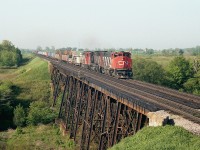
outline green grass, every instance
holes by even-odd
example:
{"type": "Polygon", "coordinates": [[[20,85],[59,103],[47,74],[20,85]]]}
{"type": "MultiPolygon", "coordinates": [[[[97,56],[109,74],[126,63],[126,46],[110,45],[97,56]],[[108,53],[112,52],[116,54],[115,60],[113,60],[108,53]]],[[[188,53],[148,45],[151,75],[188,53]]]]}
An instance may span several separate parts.
{"type": "Polygon", "coordinates": [[[48,101],[50,97],[50,85],[49,87],[50,79],[50,75],[48,72],[48,63],[39,58],[35,58],[32,56],[31,58],[29,55],[29,61],[23,65],[16,69],[7,69],[5,70],[1,69],[0,72],[0,80],[2,76],[4,79],[3,81],[7,80],[12,82],[15,86],[15,92],[17,100],[34,101],[39,100],[48,101]]]}
{"type": "Polygon", "coordinates": [[[27,65],[23,66],[18,69],[15,73],[19,75],[16,78],[17,81],[25,81],[23,80],[29,81],[38,80],[36,81],[43,80],[50,80],[50,74],[48,73],[47,62],[45,61],[43,61],[39,58],[35,58],[27,65]]]}
{"type": "Polygon", "coordinates": [[[50,85],[50,75],[48,72],[48,67],[47,62],[43,61],[39,58],[34,58],[29,64],[20,68],[15,72],[16,74],[15,81],[14,81],[16,86],[19,87],[20,87],[20,93],[17,97],[18,99],[23,100],[29,100],[34,101],[39,100],[48,102],[51,94],[50,89],[49,83],[50,85]]]}
{"type": "Polygon", "coordinates": [[[1,132],[0,135],[0,142],[3,141],[7,141],[7,144],[3,146],[8,150],[22,150],[24,149],[29,150],[36,149],[41,150],[58,149],[60,150],[65,149],[74,149],[75,147],[74,142],[67,137],[63,137],[60,132],[60,129],[55,125],[41,125],[37,126],[30,126],[20,129],[14,130],[10,130],[7,132],[1,132]]]}
{"type": "Polygon", "coordinates": [[[166,126],[162,127],[148,127],[144,128],[135,135],[124,139],[120,142],[108,150],[199,150],[200,146],[200,137],[191,133],[180,127],[174,126],[166,126]]]}

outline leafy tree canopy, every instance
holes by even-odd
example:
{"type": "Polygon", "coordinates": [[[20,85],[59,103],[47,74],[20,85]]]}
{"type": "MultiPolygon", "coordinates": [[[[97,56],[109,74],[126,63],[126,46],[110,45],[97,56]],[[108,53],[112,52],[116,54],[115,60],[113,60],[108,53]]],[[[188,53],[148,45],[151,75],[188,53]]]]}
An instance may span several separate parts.
{"type": "Polygon", "coordinates": [[[22,55],[20,50],[14,46],[11,42],[7,40],[3,40],[1,44],[0,45],[0,66],[18,66],[22,60],[22,55]]]}
{"type": "Polygon", "coordinates": [[[184,82],[184,87],[185,91],[198,95],[200,95],[200,71],[198,71],[194,76],[193,78],[188,79],[188,80],[185,84],[184,82]]]}
{"type": "Polygon", "coordinates": [[[170,63],[169,65],[168,72],[169,86],[176,89],[180,89],[183,88],[183,84],[190,78],[193,76],[193,71],[192,66],[189,61],[184,58],[183,56],[178,56],[180,57],[175,57],[170,63]]]}
{"type": "Polygon", "coordinates": [[[160,65],[157,63],[153,61],[147,60],[140,58],[137,58],[133,59],[133,74],[135,75],[133,75],[135,79],[144,81],[157,84],[163,84],[163,79],[165,76],[165,72],[161,65],[160,65]]]}

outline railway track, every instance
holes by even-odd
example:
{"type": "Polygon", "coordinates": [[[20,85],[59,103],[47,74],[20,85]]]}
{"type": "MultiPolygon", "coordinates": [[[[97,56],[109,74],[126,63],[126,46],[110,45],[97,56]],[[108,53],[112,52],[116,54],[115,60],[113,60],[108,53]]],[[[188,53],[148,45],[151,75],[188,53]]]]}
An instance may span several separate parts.
{"type": "Polygon", "coordinates": [[[129,80],[125,82],[129,82],[135,85],[141,86],[146,88],[152,90],[152,92],[162,93],[163,95],[167,94],[169,98],[177,99],[177,101],[183,100],[185,101],[181,103],[184,103],[188,105],[193,105],[190,107],[194,107],[196,109],[200,109],[200,97],[198,96],[196,96],[191,94],[180,92],[176,90],[174,90],[164,87],[157,85],[136,80],[129,80]]]}
{"type": "Polygon", "coordinates": [[[104,74],[100,74],[94,71],[89,70],[82,68],[69,64],[64,63],[62,62],[60,63],[54,60],[50,60],[52,61],[58,66],[63,68],[64,69],[74,71],[76,72],[81,71],[85,76],[96,79],[97,80],[103,84],[111,87],[116,89],[120,92],[126,95],[130,96],[139,100],[145,101],[145,103],[153,105],[158,108],[166,110],[182,116],[190,120],[199,124],[200,124],[200,111],[198,110],[200,107],[200,97],[180,92],[166,88],[139,81],[131,80],[120,80],[109,76],[104,74]]]}

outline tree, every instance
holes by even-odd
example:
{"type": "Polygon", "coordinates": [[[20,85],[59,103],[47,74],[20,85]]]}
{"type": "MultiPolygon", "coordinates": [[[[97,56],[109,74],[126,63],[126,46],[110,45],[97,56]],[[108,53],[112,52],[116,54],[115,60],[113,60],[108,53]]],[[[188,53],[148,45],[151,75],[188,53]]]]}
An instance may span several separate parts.
{"type": "Polygon", "coordinates": [[[56,117],[56,115],[45,102],[37,101],[36,102],[32,102],[30,105],[30,107],[27,119],[27,123],[31,125],[36,125],[40,123],[42,123],[46,124],[52,122],[56,117]]]}
{"type": "Polygon", "coordinates": [[[47,46],[46,45],[45,51],[50,51],[50,48],[47,46]]]}
{"type": "Polygon", "coordinates": [[[179,89],[183,88],[183,84],[190,78],[193,76],[193,70],[191,65],[188,60],[187,60],[182,56],[178,56],[180,57],[176,57],[170,62],[168,70],[168,75],[169,85],[167,85],[173,88],[178,89],[179,89]]]}
{"type": "Polygon", "coordinates": [[[154,54],[154,50],[152,49],[146,49],[146,54],[150,55],[153,54],[154,54]]]}
{"type": "Polygon", "coordinates": [[[4,50],[11,50],[15,47],[14,46],[11,41],[5,40],[2,41],[2,46],[4,50]]]}
{"type": "Polygon", "coordinates": [[[76,51],[78,49],[75,47],[71,49],[74,51],[76,51]]]}
{"type": "Polygon", "coordinates": [[[182,56],[183,56],[184,52],[181,48],[179,51],[179,55],[182,56]]]}
{"type": "Polygon", "coordinates": [[[198,71],[194,76],[193,78],[188,79],[188,80],[185,84],[184,82],[184,87],[185,91],[191,93],[195,94],[200,95],[200,71],[198,71]]]}
{"type": "Polygon", "coordinates": [[[14,116],[13,120],[15,125],[19,127],[21,127],[25,125],[26,117],[25,112],[22,106],[20,104],[17,106],[16,107],[14,110],[14,116]]]}
{"type": "Polygon", "coordinates": [[[196,72],[200,71],[200,59],[196,59],[196,57],[193,61],[193,68],[195,73],[198,73],[196,72]]]}
{"type": "Polygon", "coordinates": [[[55,46],[51,46],[51,50],[54,51],[55,51],[55,46]]]}
{"type": "Polygon", "coordinates": [[[38,51],[42,51],[42,47],[41,46],[37,46],[36,50],[38,51]]]}
{"type": "Polygon", "coordinates": [[[133,59],[133,75],[134,79],[135,79],[152,83],[158,84],[162,84],[164,83],[165,73],[165,72],[161,65],[160,65],[153,61],[147,60],[140,58],[137,58],[133,59]]]}
{"type": "Polygon", "coordinates": [[[184,90],[187,92],[195,94],[200,95],[200,60],[196,58],[195,58],[193,62],[193,66],[194,76],[192,78],[188,79],[186,83],[184,83],[184,90]]]}
{"type": "Polygon", "coordinates": [[[21,52],[18,48],[14,48],[16,47],[9,41],[5,40],[1,43],[3,44],[0,44],[0,65],[3,66],[18,66],[22,60],[22,56],[21,52]]]}

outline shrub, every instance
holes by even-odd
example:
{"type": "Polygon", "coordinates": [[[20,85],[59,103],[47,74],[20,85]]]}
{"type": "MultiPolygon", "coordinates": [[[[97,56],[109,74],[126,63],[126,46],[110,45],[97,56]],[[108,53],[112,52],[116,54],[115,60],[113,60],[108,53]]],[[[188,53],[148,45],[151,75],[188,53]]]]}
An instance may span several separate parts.
{"type": "Polygon", "coordinates": [[[30,108],[27,119],[27,123],[30,125],[36,125],[40,123],[46,124],[51,122],[56,118],[56,114],[51,110],[47,103],[40,101],[35,101],[37,102],[33,102],[30,104],[30,108]]]}
{"type": "Polygon", "coordinates": [[[16,135],[23,134],[23,129],[21,127],[17,127],[16,130],[16,135]]]}
{"type": "Polygon", "coordinates": [[[16,107],[14,110],[14,116],[13,120],[15,125],[19,127],[21,127],[25,125],[26,117],[25,112],[22,106],[20,104],[17,106],[16,107]]]}

